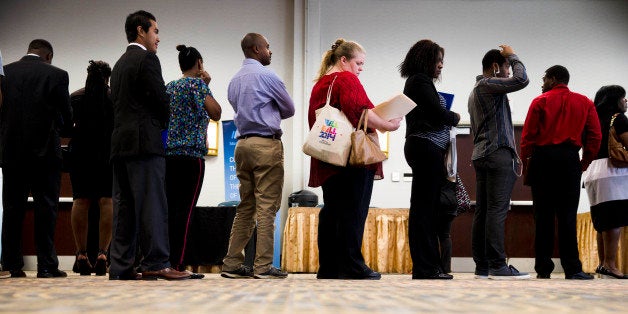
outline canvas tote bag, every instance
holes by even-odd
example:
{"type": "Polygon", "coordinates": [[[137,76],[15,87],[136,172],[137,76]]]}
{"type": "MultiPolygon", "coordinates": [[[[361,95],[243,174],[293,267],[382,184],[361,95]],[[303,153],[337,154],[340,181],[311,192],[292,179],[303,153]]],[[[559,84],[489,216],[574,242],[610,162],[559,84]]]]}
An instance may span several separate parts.
{"type": "Polygon", "coordinates": [[[335,76],[329,87],[325,106],[316,110],[316,120],[310,131],[301,150],[306,154],[321,161],[338,166],[346,166],[351,148],[351,134],[353,130],[353,126],[343,112],[333,107],[329,104],[333,85],[336,78],[335,76]]]}

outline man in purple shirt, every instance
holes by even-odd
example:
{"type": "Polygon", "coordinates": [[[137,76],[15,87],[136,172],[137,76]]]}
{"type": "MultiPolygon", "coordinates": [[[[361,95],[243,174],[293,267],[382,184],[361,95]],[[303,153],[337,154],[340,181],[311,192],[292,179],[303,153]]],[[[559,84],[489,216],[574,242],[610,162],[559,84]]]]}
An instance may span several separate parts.
{"type": "Polygon", "coordinates": [[[237,207],[230,238],[228,252],[223,261],[222,276],[226,278],[236,278],[281,279],[287,277],[287,273],[272,266],[274,235],[274,220],[281,203],[284,174],[283,163],[283,146],[281,140],[282,131],[280,127],[281,120],[294,116],[294,104],[280,78],[274,72],[264,67],[270,64],[272,53],[265,37],[256,33],[249,33],[242,39],[241,44],[245,59],[241,68],[232,79],[228,88],[228,99],[235,112],[234,121],[237,128],[238,142],[235,149],[236,173],[240,183],[240,195],[241,201],[237,207]],[[249,241],[257,221],[256,253],[253,270],[244,265],[243,249],[249,241]]]}

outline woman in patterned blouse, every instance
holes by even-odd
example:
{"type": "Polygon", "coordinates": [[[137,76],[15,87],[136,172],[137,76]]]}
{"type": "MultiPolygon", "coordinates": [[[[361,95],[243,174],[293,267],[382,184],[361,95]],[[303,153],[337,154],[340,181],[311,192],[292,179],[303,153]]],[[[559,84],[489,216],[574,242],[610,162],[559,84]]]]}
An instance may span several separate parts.
{"type": "MultiPolygon", "coordinates": [[[[193,210],[198,200],[203,180],[205,168],[204,157],[207,153],[206,138],[209,119],[217,121],[221,116],[221,107],[214,98],[208,86],[212,79],[203,67],[203,60],[197,49],[183,45],[177,45],[179,53],[178,58],[183,77],[167,84],[167,91],[170,96],[170,114],[168,130],[166,141],[166,190],[168,201],[169,215],[170,261],[173,268],[181,271],[184,267],[184,253],[193,210]]],[[[202,274],[191,278],[202,278],[202,274]]]]}

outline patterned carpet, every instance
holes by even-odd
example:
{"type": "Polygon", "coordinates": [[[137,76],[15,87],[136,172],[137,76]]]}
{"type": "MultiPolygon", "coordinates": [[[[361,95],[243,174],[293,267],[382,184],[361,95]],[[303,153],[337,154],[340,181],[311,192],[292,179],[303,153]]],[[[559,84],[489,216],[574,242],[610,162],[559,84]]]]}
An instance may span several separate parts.
{"type": "Polygon", "coordinates": [[[499,281],[473,279],[473,274],[456,274],[453,281],[421,281],[411,280],[409,275],[386,275],[379,281],[316,280],[314,274],[290,274],[286,280],[232,280],[223,278],[216,274],[208,274],[204,279],[173,282],[163,281],[142,281],[130,282],[110,281],[105,277],[83,277],[70,273],[68,278],[56,279],[37,279],[34,272],[27,272],[28,278],[0,280],[0,313],[30,313],[35,312],[58,313],[234,313],[421,313],[427,312],[440,313],[446,312],[463,313],[506,312],[510,313],[533,312],[625,312],[628,307],[628,280],[597,279],[590,281],[570,281],[562,279],[562,274],[554,274],[555,279],[547,280],[499,281]]]}

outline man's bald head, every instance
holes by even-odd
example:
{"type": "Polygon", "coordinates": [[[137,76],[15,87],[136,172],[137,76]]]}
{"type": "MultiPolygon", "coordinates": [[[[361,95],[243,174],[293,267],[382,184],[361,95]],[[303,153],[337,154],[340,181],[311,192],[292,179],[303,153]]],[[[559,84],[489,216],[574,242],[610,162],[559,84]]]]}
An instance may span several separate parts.
{"type": "Polygon", "coordinates": [[[260,34],[256,33],[249,33],[244,36],[241,42],[241,47],[244,54],[246,58],[254,59],[260,61],[264,65],[269,65],[272,53],[270,50],[268,42],[264,36],[260,34]]]}

